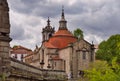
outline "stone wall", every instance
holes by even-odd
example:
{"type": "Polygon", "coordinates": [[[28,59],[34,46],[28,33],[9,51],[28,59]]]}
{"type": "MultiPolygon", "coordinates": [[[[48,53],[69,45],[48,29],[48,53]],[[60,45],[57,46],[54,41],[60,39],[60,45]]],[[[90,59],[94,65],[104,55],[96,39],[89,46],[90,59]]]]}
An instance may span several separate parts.
{"type": "Polygon", "coordinates": [[[10,29],[9,16],[9,10],[7,0],[0,0],[0,33],[9,34],[10,33],[10,29]]]}
{"type": "Polygon", "coordinates": [[[81,40],[75,43],[74,42],[73,49],[73,61],[72,66],[74,66],[72,70],[73,70],[73,77],[76,78],[80,76],[81,76],[81,71],[83,71],[89,68],[89,64],[92,62],[94,62],[95,58],[94,60],[95,56],[94,58],[95,55],[94,50],[92,47],[93,45],[86,41],[87,40],[82,39],[81,40]]]}
{"type": "Polygon", "coordinates": [[[13,81],[32,81],[30,80],[35,81],[51,80],[65,80],[66,76],[64,71],[50,70],[40,69],[30,65],[24,63],[16,60],[16,59],[11,58],[11,65],[12,69],[11,67],[11,73],[8,79],[8,80],[13,81]]]}
{"type": "MultiPolygon", "coordinates": [[[[71,47],[66,47],[68,48],[65,48],[59,51],[59,54],[60,58],[64,60],[65,62],[65,64],[63,64],[63,67],[65,67],[66,74],[70,74],[71,72],[71,62],[70,64],[71,56],[71,50],[72,52],[71,47]]],[[[61,65],[61,67],[62,67],[62,66],[61,65]]]]}

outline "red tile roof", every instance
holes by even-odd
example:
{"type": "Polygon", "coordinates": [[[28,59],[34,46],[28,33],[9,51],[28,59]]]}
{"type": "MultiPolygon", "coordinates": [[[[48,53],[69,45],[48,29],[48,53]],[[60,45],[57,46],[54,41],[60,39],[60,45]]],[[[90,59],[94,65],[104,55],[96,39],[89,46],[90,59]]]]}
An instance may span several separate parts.
{"type": "Polygon", "coordinates": [[[60,49],[68,46],[68,44],[73,43],[77,41],[77,38],[72,35],[72,33],[67,30],[58,30],[49,40],[49,41],[44,43],[44,45],[48,48],[59,48],[60,49]]]}
{"type": "Polygon", "coordinates": [[[59,30],[52,36],[73,36],[71,32],[67,30],[59,30]]]}
{"type": "Polygon", "coordinates": [[[22,46],[13,46],[15,47],[11,48],[11,54],[31,54],[32,52],[32,50],[22,46]]]}

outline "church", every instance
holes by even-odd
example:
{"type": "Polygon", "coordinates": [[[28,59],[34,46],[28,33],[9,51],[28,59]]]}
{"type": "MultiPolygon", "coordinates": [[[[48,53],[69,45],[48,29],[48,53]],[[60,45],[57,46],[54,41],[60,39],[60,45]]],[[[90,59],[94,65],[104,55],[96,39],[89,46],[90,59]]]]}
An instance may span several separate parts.
{"type": "Polygon", "coordinates": [[[62,9],[61,18],[59,22],[59,27],[57,31],[55,31],[54,26],[53,28],[50,24],[50,19],[48,18],[47,22],[47,26],[42,29],[42,44],[39,48],[37,45],[33,53],[24,57],[25,62],[29,64],[37,67],[43,69],[56,70],[65,71],[69,78],[70,77],[77,78],[77,77],[82,75],[84,70],[88,68],[90,63],[95,61],[95,54],[94,45],[88,42],[83,38],[79,40],[70,32],[67,26],[67,22],[65,18],[64,11],[64,9],[62,9]]]}

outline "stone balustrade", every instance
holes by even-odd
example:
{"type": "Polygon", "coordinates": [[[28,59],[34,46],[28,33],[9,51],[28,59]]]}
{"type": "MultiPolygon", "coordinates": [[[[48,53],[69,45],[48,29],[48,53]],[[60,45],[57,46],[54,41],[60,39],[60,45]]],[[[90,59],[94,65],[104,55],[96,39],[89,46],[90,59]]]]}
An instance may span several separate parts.
{"type": "Polygon", "coordinates": [[[54,80],[61,81],[66,79],[66,76],[64,71],[52,70],[40,69],[38,68],[27,64],[19,61],[15,59],[11,58],[11,71],[10,78],[9,76],[10,81],[15,81],[13,80],[20,81],[17,79],[23,79],[21,81],[24,79],[24,81],[28,81],[28,79],[31,80],[32,79],[34,81],[51,80],[51,81],[54,80]]]}

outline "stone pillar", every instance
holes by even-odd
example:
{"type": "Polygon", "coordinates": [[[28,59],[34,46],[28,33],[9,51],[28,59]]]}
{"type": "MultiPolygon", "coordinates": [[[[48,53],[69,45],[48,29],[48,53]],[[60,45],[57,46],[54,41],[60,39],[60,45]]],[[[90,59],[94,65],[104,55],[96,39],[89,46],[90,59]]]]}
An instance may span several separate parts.
{"type": "MultiPolygon", "coordinates": [[[[4,72],[5,74],[10,72],[10,64],[9,51],[9,47],[10,49],[9,43],[11,39],[7,37],[4,37],[0,36],[0,73],[2,76],[4,72]]],[[[6,76],[9,74],[5,75],[6,76]]]]}
{"type": "Polygon", "coordinates": [[[95,48],[94,44],[91,44],[91,61],[94,62],[95,60],[95,48]]]}
{"type": "Polygon", "coordinates": [[[74,47],[73,58],[73,64],[72,62],[73,66],[72,64],[73,68],[73,77],[75,80],[78,76],[78,53],[77,55],[76,51],[74,47]]]}
{"type": "Polygon", "coordinates": [[[10,33],[10,29],[9,16],[9,9],[8,5],[7,0],[0,0],[0,33],[9,34],[10,33]]]}
{"type": "Polygon", "coordinates": [[[10,30],[9,15],[9,10],[7,0],[0,0],[0,75],[4,77],[8,77],[10,73],[10,60],[9,56],[10,58],[9,54],[10,50],[9,52],[10,47],[9,43],[11,40],[11,38],[9,36],[10,30]]]}

